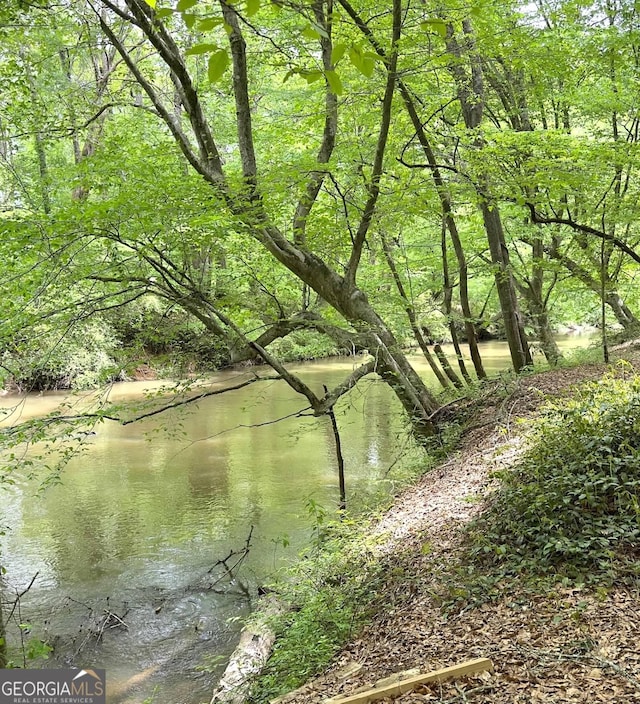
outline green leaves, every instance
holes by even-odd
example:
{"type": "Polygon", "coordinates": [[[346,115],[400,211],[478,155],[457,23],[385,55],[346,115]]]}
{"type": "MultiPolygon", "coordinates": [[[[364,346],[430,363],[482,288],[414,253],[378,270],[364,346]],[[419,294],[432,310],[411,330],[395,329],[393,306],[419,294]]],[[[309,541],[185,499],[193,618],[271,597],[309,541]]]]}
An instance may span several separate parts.
{"type": "MultiPolygon", "coordinates": [[[[372,78],[375,68],[376,61],[382,61],[381,57],[356,45],[349,46],[344,42],[340,42],[333,45],[331,56],[331,65],[336,66],[347,53],[352,64],[361,74],[368,78],[372,78]]],[[[298,75],[309,84],[314,83],[324,76],[330,91],[336,95],[343,95],[344,87],[340,75],[333,69],[325,71],[318,69],[295,68],[288,71],[283,82],[287,81],[292,75],[298,75]]],[[[309,25],[301,32],[305,37],[319,39],[318,27],[309,25]]]]}
{"type": "Polygon", "coordinates": [[[183,13],[193,7],[198,3],[198,0],[179,0],[179,1],[176,7],[177,11],[183,13]]]}
{"type": "Polygon", "coordinates": [[[260,10],[261,4],[261,0],[246,0],[246,13],[248,17],[252,17],[254,15],[260,10]]]}
{"type": "Polygon", "coordinates": [[[219,47],[217,44],[209,43],[203,43],[192,46],[185,51],[185,56],[199,56],[207,54],[211,54],[208,59],[207,70],[208,77],[210,82],[214,83],[220,80],[229,65],[229,56],[227,50],[219,47]]]}
{"type": "Polygon", "coordinates": [[[355,68],[367,78],[372,78],[375,67],[375,62],[381,58],[378,55],[354,45],[349,48],[349,57],[355,68]]]}
{"type": "Polygon", "coordinates": [[[618,567],[622,572],[629,567],[624,552],[635,547],[640,537],[639,510],[640,502],[640,376],[629,377],[628,369],[622,365],[619,371],[612,371],[600,381],[587,384],[573,398],[547,407],[543,416],[537,423],[530,448],[514,471],[501,475],[502,486],[496,494],[491,507],[476,521],[473,530],[472,554],[508,569],[543,573],[561,571],[571,577],[588,575],[591,580],[608,579],[618,567]]]}
{"type": "Polygon", "coordinates": [[[210,56],[208,63],[208,77],[211,83],[217,82],[223,75],[229,63],[229,57],[225,49],[219,49],[210,56]]]}
{"type": "Polygon", "coordinates": [[[333,46],[332,50],[331,59],[331,63],[335,66],[341,60],[345,53],[347,49],[347,44],[343,43],[338,43],[333,46]]]}
{"type": "Polygon", "coordinates": [[[442,19],[436,18],[434,19],[429,19],[421,22],[420,26],[423,30],[428,31],[434,32],[438,34],[443,38],[446,38],[447,34],[447,25],[442,19]]]}
{"type": "Polygon", "coordinates": [[[340,77],[335,71],[331,70],[327,71],[325,75],[330,89],[334,94],[338,95],[342,95],[343,91],[343,86],[340,77]]]}
{"type": "Polygon", "coordinates": [[[330,38],[325,29],[315,22],[311,22],[301,30],[301,34],[305,37],[309,39],[316,40],[322,37],[328,39],[330,38]]]}
{"type": "Polygon", "coordinates": [[[220,17],[211,17],[200,20],[197,27],[198,31],[203,32],[209,31],[213,29],[217,26],[223,25],[223,19],[220,17]]]}
{"type": "Polygon", "coordinates": [[[195,45],[186,50],[185,53],[186,56],[200,55],[202,54],[209,53],[218,49],[217,45],[208,43],[201,44],[195,45]]]}
{"type": "Polygon", "coordinates": [[[317,82],[324,76],[331,92],[337,95],[341,95],[344,91],[343,85],[339,76],[336,72],[332,70],[324,72],[318,69],[296,69],[289,70],[284,78],[283,83],[288,81],[291,76],[298,75],[302,78],[309,84],[317,82]]]}

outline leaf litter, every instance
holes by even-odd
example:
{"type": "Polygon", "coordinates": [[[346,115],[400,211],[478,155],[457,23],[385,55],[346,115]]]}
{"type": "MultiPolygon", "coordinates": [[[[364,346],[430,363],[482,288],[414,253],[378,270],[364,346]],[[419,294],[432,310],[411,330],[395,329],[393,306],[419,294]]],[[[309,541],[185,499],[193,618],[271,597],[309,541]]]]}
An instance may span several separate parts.
{"type": "MultiPolygon", "coordinates": [[[[505,399],[487,395],[473,410],[473,423],[455,453],[422,480],[402,493],[375,529],[385,537],[380,546],[380,558],[388,564],[389,578],[378,595],[377,602],[385,605],[355,639],[351,640],[323,675],[279,700],[284,704],[316,704],[330,697],[347,696],[370,688],[395,673],[435,670],[477,657],[491,657],[495,670],[453,681],[427,685],[393,699],[398,704],[421,704],[425,702],[512,704],[545,702],[570,703],[613,702],[619,704],[640,703],[640,600],[637,590],[619,586],[607,590],[557,586],[542,595],[510,585],[497,599],[452,613],[442,607],[442,584],[448,569],[459,557],[462,527],[482,510],[482,502],[494,486],[493,472],[513,466],[526,447],[525,424],[517,420],[533,417],[547,396],[561,397],[578,384],[600,378],[606,369],[604,364],[589,364],[569,369],[562,368],[519,379],[505,399]]],[[[640,353],[627,345],[621,352],[637,371],[640,367],[640,353]]]]}

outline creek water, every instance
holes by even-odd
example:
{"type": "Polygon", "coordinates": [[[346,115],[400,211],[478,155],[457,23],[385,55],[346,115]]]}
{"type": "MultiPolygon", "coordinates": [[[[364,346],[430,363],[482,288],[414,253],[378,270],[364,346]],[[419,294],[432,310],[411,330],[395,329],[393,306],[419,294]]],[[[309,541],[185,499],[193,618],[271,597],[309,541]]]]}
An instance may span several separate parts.
{"type": "MultiPolygon", "coordinates": [[[[52,642],[55,648],[46,666],[106,667],[108,704],[196,704],[207,701],[239,634],[242,619],[251,609],[251,600],[242,588],[264,583],[275,570],[294,560],[310,535],[309,505],[336,506],[338,495],[334,442],[329,420],[292,416],[306,404],[281,381],[262,381],[236,391],[207,398],[186,411],[173,411],[126,426],[106,421],[83,441],[84,450],[65,467],[61,483],[37,493],[35,484],[18,475],[15,485],[3,492],[0,524],[8,527],[1,548],[8,586],[5,597],[25,589],[37,574],[12,620],[33,625],[25,640],[35,635],[52,642]],[[243,547],[251,531],[251,547],[236,582],[227,578],[218,561],[243,547]]],[[[386,490],[406,460],[407,437],[398,406],[386,385],[367,378],[336,406],[345,457],[348,502],[356,507],[375,491],[386,490]]],[[[339,358],[291,366],[318,392],[342,379],[359,360],[339,358]]],[[[65,395],[54,393],[39,396],[2,398],[0,406],[14,409],[11,420],[46,414],[61,403],[65,395]]],[[[155,384],[148,382],[117,383],[110,391],[111,400],[134,402],[155,384]]],[[[510,365],[504,343],[483,343],[482,352],[488,373],[510,365]]],[[[250,376],[249,371],[216,373],[207,385],[234,385],[250,376]]],[[[588,345],[586,336],[570,336],[559,341],[564,349],[588,345]]],[[[436,387],[426,364],[415,356],[416,367],[436,387]]],[[[87,405],[86,396],[71,402],[87,405]]],[[[15,626],[11,631],[14,645],[18,638],[15,626]]]]}

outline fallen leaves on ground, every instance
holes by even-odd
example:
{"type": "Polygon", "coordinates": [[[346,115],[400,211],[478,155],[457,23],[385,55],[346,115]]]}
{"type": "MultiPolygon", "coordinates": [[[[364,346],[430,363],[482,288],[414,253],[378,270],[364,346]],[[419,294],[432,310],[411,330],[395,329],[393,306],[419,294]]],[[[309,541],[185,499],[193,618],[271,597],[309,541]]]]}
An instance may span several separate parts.
{"type": "MultiPolygon", "coordinates": [[[[292,704],[316,704],[329,697],[347,696],[397,672],[417,668],[423,673],[477,657],[491,657],[496,671],[440,684],[424,685],[395,699],[396,704],[421,704],[425,702],[469,702],[493,704],[597,702],[640,703],[640,594],[622,588],[594,591],[558,587],[549,593],[533,595],[513,589],[498,600],[452,614],[443,613],[439,605],[440,576],[455,559],[462,526],[481,510],[482,499],[491,489],[490,473],[514,463],[526,445],[518,418],[534,415],[546,396],[568,393],[575,384],[602,377],[605,365],[591,364],[572,369],[561,369],[517,380],[515,390],[502,400],[479,407],[474,415],[474,424],[457,453],[399,497],[394,508],[381,521],[377,530],[386,537],[380,548],[382,558],[388,560],[394,574],[378,598],[387,607],[346,647],[327,672],[286,699],[292,704]]],[[[639,367],[637,351],[625,349],[625,356],[635,367],[639,367]]]]}

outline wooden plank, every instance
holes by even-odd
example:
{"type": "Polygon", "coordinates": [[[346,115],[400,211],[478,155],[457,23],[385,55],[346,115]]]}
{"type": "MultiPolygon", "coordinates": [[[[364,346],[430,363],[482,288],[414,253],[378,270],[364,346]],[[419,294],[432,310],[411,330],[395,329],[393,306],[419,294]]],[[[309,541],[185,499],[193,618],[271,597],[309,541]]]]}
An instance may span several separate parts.
{"type": "Polygon", "coordinates": [[[387,697],[397,696],[412,690],[422,684],[443,681],[448,679],[460,677],[478,672],[492,670],[493,666],[492,661],[486,658],[479,658],[448,667],[415,676],[386,686],[374,688],[357,694],[341,698],[333,698],[329,700],[332,704],[366,704],[387,697]]]}

